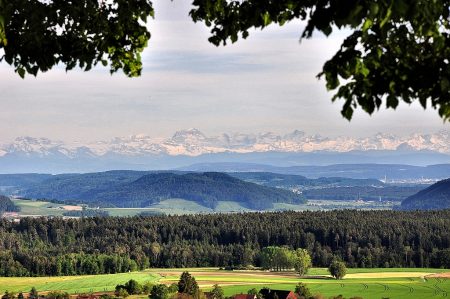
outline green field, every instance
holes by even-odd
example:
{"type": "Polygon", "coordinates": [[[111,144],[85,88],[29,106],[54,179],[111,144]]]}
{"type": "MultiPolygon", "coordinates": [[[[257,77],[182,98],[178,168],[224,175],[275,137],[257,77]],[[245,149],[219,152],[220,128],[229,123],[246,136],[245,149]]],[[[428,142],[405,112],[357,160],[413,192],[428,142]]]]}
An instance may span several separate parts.
{"type": "Polygon", "coordinates": [[[133,279],[141,283],[144,283],[148,281],[155,282],[159,280],[161,276],[149,271],[142,271],[140,272],[124,273],[116,274],[94,275],[71,276],[57,277],[21,277],[23,278],[0,277],[0,293],[7,291],[5,290],[18,292],[22,291],[27,292],[34,286],[39,291],[46,292],[44,291],[59,290],[66,291],[70,293],[77,293],[101,291],[109,291],[113,290],[117,284],[121,284],[131,279],[133,279]]]}
{"type": "Polygon", "coordinates": [[[39,201],[23,200],[15,199],[13,201],[16,206],[20,207],[20,215],[29,216],[63,216],[63,212],[67,211],[62,208],[65,205],[47,202],[39,201]]]}
{"type": "MultiPolygon", "coordinates": [[[[220,201],[215,209],[206,207],[194,202],[182,199],[168,199],[144,208],[102,208],[101,210],[107,211],[110,216],[118,216],[122,217],[139,215],[142,212],[151,212],[157,214],[181,215],[186,214],[219,213],[242,212],[250,212],[253,211],[240,205],[239,203],[230,201],[220,201]]],[[[353,201],[331,201],[311,200],[306,204],[299,204],[299,205],[283,203],[274,203],[274,207],[269,211],[284,211],[289,210],[293,211],[316,210],[325,210],[338,208],[365,209],[391,209],[393,206],[377,205],[377,203],[372,205],[356,203],[353,201]]],[[[63,216],[63,213],[67,211],[64,207],[71,207],[59,204],[49,202],[14,199],[14,203],[21,208],[19,215],[24,216],[63,216]]]]}
{"type": "Polygon", "coordinates": [[[7,291],[29,291],[33,285],[40,291],[61,290],[71,293],[77,293],[95,291],[112,291],[117,284],[121,284],[133,278],[141,283],[149,281],[169,284],[178,281],[181,271],[189,271],[196,279],[203,291],[209,290],[213,284],[217,283],[222,286],[227,296],[240,293],[246,293],[248,289],[267,287],[274,289],[293,290],[298,282],[305,282],[314,294],[320,293],[326,297],[341,294],[346,297],[359,296],[367,299],[396,298],[446,298],[450,290],[450,279],[436,278],[426,278],[428,274],[450,272],[446,269],[401,269],[397,268],[379,269],[349,269],[348,274],[345,279],[338,281],[329,277],[325,268],[314,268],[308,273],[309,277],[300,278],[293,273],[289,272],[245,271],[226,271],[209,268],[192,268],[190,269],[150,269],[145,271],[129,273],[89,276],[50,277],[14,278],[0,278],[0,293],[7,291]]]}

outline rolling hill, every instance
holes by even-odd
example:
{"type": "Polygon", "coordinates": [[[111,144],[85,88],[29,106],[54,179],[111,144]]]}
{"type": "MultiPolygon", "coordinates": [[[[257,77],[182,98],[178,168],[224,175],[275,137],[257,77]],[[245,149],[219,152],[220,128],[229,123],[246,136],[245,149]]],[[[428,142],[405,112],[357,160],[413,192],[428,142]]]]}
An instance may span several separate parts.
{"type": "Polygon", "coordinates": [[[13,202],[9,199],[11,198],[1,195],[0,196],[0,216],[5,212],[17,212],[21,209],[19,207],[15,206],[13,202]]]}
{"type": "Polygon", "coordinates": [[[22,195],[31,198],[41,198],[73,202],[84,203],[106,207],[145,207],[170,198],[179,198],[193,201],[210,208],[214,208],[220,201],[230,201],[237,202],[244,207],[256,210],[261,210],[272,208],[274,203],[301,203],[306,202],[301,195],[286,190],[263,186],[250,182],[246,182],[222,173],[188,173],[184,174],[161,172],[163,173],[133,172],[125,172],[117,171],[113,172],[57,176],[25,190],[22,195]]]}
{"type": "Polygon", "coordinates": [[[438,209],[450,209],[450,178],[445,180],[440,181],[417,193],[407,198],[403,201],[401,205],[401,209],[406,210],[427,209],[425,210],[438,209]]]}
{"type": "Polygon", "coordinates": [[[315,179],[311,179],[301,175],[286,174],[266,172],[234,172],[228,174],[239,179],[255,183],[266,186],[281,188],[302,187],[306,188],[323,187],[363,186],[369,186],[384,187],[385,184],[379,180],[375,179],[356,179],[341,177],[322,177],[315,179]]]}

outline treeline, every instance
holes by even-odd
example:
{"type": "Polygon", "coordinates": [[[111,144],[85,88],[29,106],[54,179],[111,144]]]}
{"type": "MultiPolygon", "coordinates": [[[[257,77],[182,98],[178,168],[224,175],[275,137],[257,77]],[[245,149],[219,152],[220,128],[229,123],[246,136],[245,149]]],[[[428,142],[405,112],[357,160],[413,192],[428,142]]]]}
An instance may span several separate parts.
{"type": "Polygon", "coordinates": [[[346,210],[321,212],[286,212],[139,217],[123,218],[105,217],[64,220],[60,218],[49,219],[43,218],[34,219],[24,218],[18,223],[0,220],[0,276],[40,276],[47,275],[112,273],[151,267],[201,267],[209,266],[230,268],[249,265],[263,266],[262,248],[278,245],[293,250],[304,247],[310,255],[314,266],[327,267],[335,257],[342,260],[350,267],[439,267],[450,268],[450,210],[405,212],[397,211],[365,211],[346,210]],[[67,261],[71,262],[72,268],[63,266],[67,261]]]}
{"type": "Polygon", "coordinates": [[[20,208],[15,205],[14,204],[9,197],[2,195],[0,195],[0,215],[5,212],[19,212],[20,210],[20,208]]]}
{"type": "Polygon", "coordinates": [[[296,272],[302,275],[306,274],[308,270],[311,266],[311,258],[307,250],[300,248],[293,250],[287,247],[270,246],[262,249],[260,255],[260,260],[262,269],[276,270],[274,271],[290,270],[294,268],[296,272]]]}
{"type": "Polygon", "coordinates": [[[105,217],[109,216],[109,212],[107,211],[96,209],[84,209],[82,210],[77,210],[67,211],[63,213],[63,216],[74,217],[105,217]]]}
{"type": "Polygon", "coordinates": [[[387,185],[383,187],[373,186],[362,186],[340,187],[330,187],[304,190],[303,195],[308,199],[337,200],[356,200],[360,199],[378,201],[380,198],[385,201],[387,200],[392,201],[401,201],[414,194],[424,189],[426,186],[421,185],[413,186],[389,186],[387,185]]]}
{"type": "MultiPolygon", "coordinates": [[[[9,251],[0,252],[0,276],[32,276],[41,275],[64,276],[89,274],[87,275],[121,273],[145,268],[149,267],[148,260],[141,261],[141,267],[139,268],[135,260],[126,255],[114,254],[88,254],[80,253],[60,254],[54,253],[54,256],[40,254],[36,256],[28,256],[23,253],[16,253],[9,251]]],[[[30,252],[36,253],[35,250],[30,252]]]]}

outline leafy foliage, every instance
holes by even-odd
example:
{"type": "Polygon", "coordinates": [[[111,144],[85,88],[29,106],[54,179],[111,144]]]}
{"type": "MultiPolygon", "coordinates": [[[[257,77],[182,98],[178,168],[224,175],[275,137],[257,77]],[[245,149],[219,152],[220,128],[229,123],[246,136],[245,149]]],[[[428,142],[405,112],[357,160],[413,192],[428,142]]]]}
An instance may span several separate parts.
{"type": "Polygon", "coordinates": [[[36,288],[34,287],[32,287],[28,295],[28,298],[33,299],[35,299],[39,298],[39,294],[36,288]]]}
{"type": "Polygon", "coordinates": [[[22,77],[27,73],[35,75],[40,71],[45,72],[60,63],[65,65],[66,70],[70,70],[77,66],[87,71],[99,63],[106,65],[109,60],[111,73],[122,69],[127,76],[137,76],[141,74],[142,64],[140,54],[147,45],[150,35],[145,26],[148,16],[153,16],[153,10],[152,3],[147,0],[117,0],[109,1],[97,0],[75,1],[54,0],[50,1],[31,1],[21,0],[7,1],[1,0],[0,5],[0,49],[4,49],[4,55],[0,58],[14,67],[16,72],[22,77]]]}
{"type": "Polygon", "coordinates": [[[307,285],[301,282],[299,282],[296,286],[294,291],[300,298],[304,298],[307,299],[312,297],[311,291],[310,290],[307,286],[307,285]]]}
{"type": "Polygon", "coordinates": [[[69,299],[70,296],[69,295],[67,292],[57,291],[51,291],[47,293],[46,296],[47,299],[69,299]]]}
{"type": "Polygon", "coordinates": [[[158,284],[154,286],[153,287],[149,295],[149,299],[168,299],[169,295],[169,291],[167,286],[163,284],[158,284]]]}
{"type": "Polygon", "coordinates": [[[214,284],[212,289],[210,293],[212,299],[224,299],[224,292],[222,288],[217,284],[214,284]]]}
{"type": "MultiPolygon", "coordinates": [[[[445,120],[450,119],[450,16],[449,3],[445,0],[426,1],[418,0],[394,0],[350,1],[340,0],[306,1],[284,0],[277,1],[263,0],[226,1],[222,0],[194,0],[190,15],[195,22],[201,21],[212,28],[209,41],[217,46],[230,40],[235,43],[240,36],[246,39],[251,28],[264,28],[273,23],[282,25],[294,19],[307,20],[307,25],[300,38],[310,38],[316,30],[328,36],[336,28],[349,28],[352,32],[344,41],[339,51],[324,65],[319,77],[325,77],[327,89],[336,91],[333,100],[344,99],[342,115],[350,120],[357,106],[371,114],[383,105],[395,109],[401,100],[408,103],[418,100],[425,109],[429,105],[438,110],[439,115],[445,120]]],[[[154,13],[152,3],[147,0],[30,1],[20,0],[8,1],[0,0],[0,49],[4,50],[3,58],[22,78],[27,73],[35,75],[40,71],[44,72],[61,62],[69,70],[77,66],[87,71],[99,63],[106,65],[109,60],[112,73],[122,69],[129,76],[140,76],[142,65],[140,55],[150,37],[144,23],[154,13]]]]}
{"type": "Polygon", "coordinates": [[[192,295],[192,296],[197,294],[199,290],[198,284],[197,283],[194,277],[188,272],[183,272],[180,277],[179,281],[178,282],[178,292],[187,294],[192,295]]]}
{"type": "Polygon", "coordinates": [[[331,263],[328,269],[331,275],[332,276],[337,279],[341,279],[346,275],[347,269],[345,263],[336,259],[334,259],[331,263]]]}
{"type": "Polygon", "coordinates": [[[294,266],[294,267],[297,273],[301,276],[305,275],[312,266],[312,262],[311,257],[307,250],[305,249],[299,248],[295,251],[294,266]]]}
{"type": "Polygon", "coordinates": [[[15,292],[11,292],[5,291],[6,292],[2,295],[1,299],[15,299],[16,295],[16,293],[15,292]]]}
{"type": "Polygon", "coordinates": [[[349,28],[352,32],[344,41],[339,51],[324,65],[319,77],[325,77],[328,90],[338,90],[332,100],[344,99],[342,115],[350,121],[354,111],[359,106],[370,115],[384,103],[387,108],[396,108],[401,100],[409,104],[417,99],[424,108],[429,105],[438,110],[439,115],[445,120],[450,119],[450,46],[449,2],[444,0],[429,1],[409,0],[346,1],[342,0],[307,1],[283,0],[278,1],[264,0],[226,1],[222,0],[193,0],[194,9],[190,13],[194,21],[201,21],[212,28],[209,41],[215,45],[226,44],[229,39],[234,43],[239,37],[246,38],[251,28],[264,28],[273,23],[282,25],[294,19],[307,20],[307,25],[300,38],[310,38],[316,30],[328,36],[336,28],[349,28]]]}
{"type": "Polygon", "coordinates": [[[296,272],[301,276],[306,274],[308,270],[312,265],[311,258],[307,250],[300,248],[292,250],[285,246],[284,247],[274,246],[270,246],[262,249],[261,251],[260,258],[262,267],[266,269],[270,269],[278,271],[289,270],[295,268],[296,272]]]}

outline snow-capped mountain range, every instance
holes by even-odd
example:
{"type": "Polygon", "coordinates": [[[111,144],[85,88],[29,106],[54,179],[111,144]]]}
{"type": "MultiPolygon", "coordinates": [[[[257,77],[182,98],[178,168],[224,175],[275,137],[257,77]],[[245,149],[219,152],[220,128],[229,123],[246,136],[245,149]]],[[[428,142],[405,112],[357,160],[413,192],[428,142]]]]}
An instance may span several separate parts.
{"type": "Polygon", "coordinates": [[[309,135],[304,132],[297,130],[285,135],[278,135],[273,133],[247,134],[242,133],[224,134],[217,136],[207,136],[195,128],[176,132],[171,138],[154,138],[144,135],[134,135],[127,137],[118,137],[108,141],[101,141],[90,143],[66,143],[45,138],[19,137],[9,144],[0,144],[0,157],[11,155],[18,156],[60,156],[66,158],[114,156],[126,156],[131,157],[155,155],[184,156],[198,156],[206,154],[229,153],[258,153],[271,152],[294,153],[308,153],[322,151],[335,152],[340,153],[354,151],[377,151],[386,150],[431,151],[443,154],[450,154],[450,131],[444,130],[431,134],[416,134],[401,137],[390,134],[379,133],[371,137],[362,138],[344,137],[330,138],[317,135],[309,135]]]}

